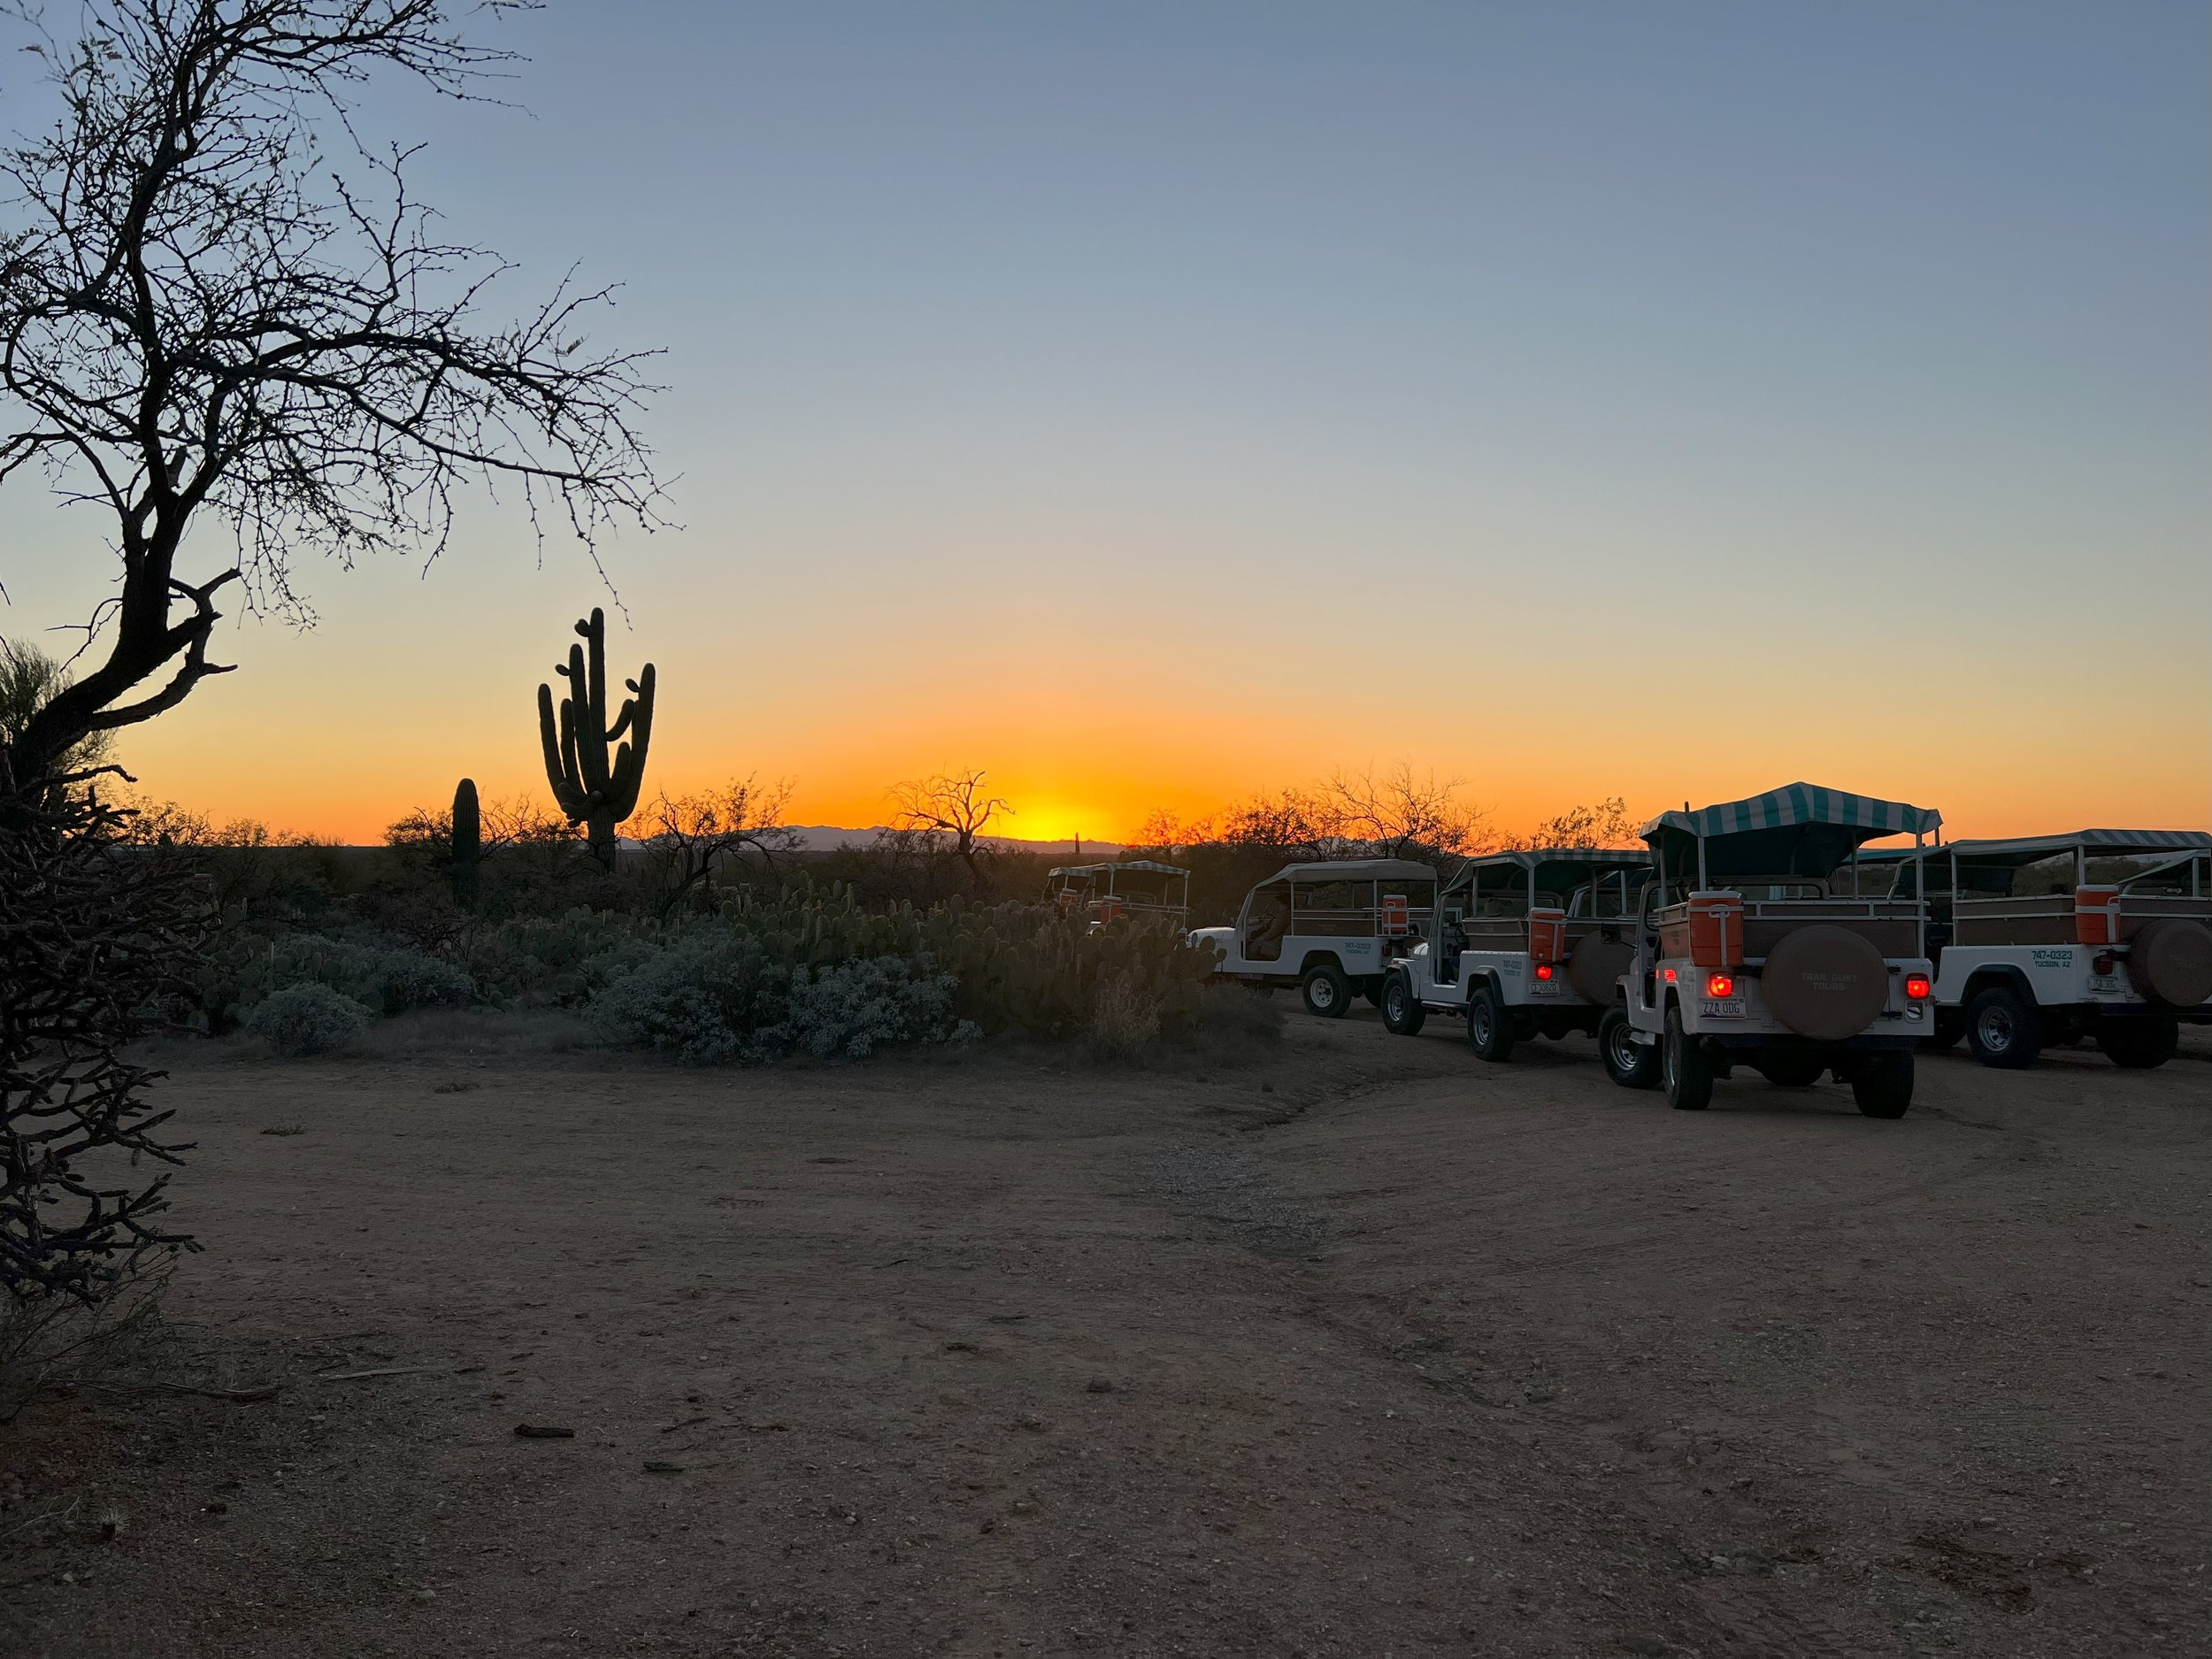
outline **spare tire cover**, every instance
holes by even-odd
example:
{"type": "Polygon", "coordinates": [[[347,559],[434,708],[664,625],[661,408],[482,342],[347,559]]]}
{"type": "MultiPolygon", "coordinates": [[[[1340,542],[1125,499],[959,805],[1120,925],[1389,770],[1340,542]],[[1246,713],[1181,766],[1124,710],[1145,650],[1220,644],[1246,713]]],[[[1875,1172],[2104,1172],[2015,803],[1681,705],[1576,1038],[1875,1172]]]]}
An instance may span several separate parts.
{"type": "Polygon", "coordinates": [[[1888,1001],[1889,972],[1883,956],[1870,941],[1843,927],[1822,923],[1790,932],[1777,942],[1766,959],[1761,981],[1768,1007],[1777,1019],[1802,1036],[1819,1041],[1838,1041],[1859,1034],[1876,1020],[1888,1001]]]}
{"type": "Polygon", "coordinates": [[[2183,918],[2161,918],[2146,922],[2131,941],[2127,972],[2135,987],[2149,999],[2175,1007],[2191,1007],[2212,997],[2212,931],[2200,922],[2183,918]]]}
{"type": "Polygon", "coordinates": [[[1625,941],[1589,934],[1576,941],[1568,966],[1568,979],[1574,991],[1587,1002],[1609,1008],[1617,999],[1617,979],[1633,966],[1634,950],[1625,941]]]}

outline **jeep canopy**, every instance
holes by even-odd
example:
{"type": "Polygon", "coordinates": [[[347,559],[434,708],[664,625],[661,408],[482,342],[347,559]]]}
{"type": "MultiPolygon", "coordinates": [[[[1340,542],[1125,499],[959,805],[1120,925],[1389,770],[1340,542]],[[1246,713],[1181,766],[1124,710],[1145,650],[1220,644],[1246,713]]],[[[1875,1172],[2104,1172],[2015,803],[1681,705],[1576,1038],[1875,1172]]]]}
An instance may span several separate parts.
{"type": "Polygon", "coordinates": [[[1665,869],[1673,873],[1696,872],[1707,883],[1747,877],[1799,875],[1824,878],[1847,861],[1863,842],[1898,834],[1924,835],[1939,830],[1942,819],[1939,811],[1799,782],[1740,801],[1661,814],[1639,832],[1665,869]]]}
{"type": "Polygon", "coordinates": [[[2000,840],[1962,841],[1949,843],[1943,851],[1963,861],[2025,864],[2078,849],[2091,857],[2212,850],[2212,833],[2198,831],[2169,831],[2088,829],[2070,833],[2000,840]]]}
{"type": "Polygon", "coordinates": [[[1081,905],[1094,911],[1107,901],[1122,910],[1169,911],[1179,917],[1187,912],[1189,872],[1182,867],[1148,860],[1135,859],[1053,868],[1048,873],[1047,895],[1065,907],[1081,905]]]}
{"type": "MultiPolygon", "coordinates": [[[[2212,852],[2212,833],[2180,830],[2157,831],[2102,828],[2032,837],[1961,841],[1926,849],[1884,849],[1883,856],[1909,863],[1917,857],[1928,864],[1931,891],[1950,892],[1955,886],[1962,895],[2010,895],[2017,871],[2070,854],[2077,856],[2077,870],[2089,859],[2144,860],[2132,879],[2166,867],[2157,862],[2160,855],[2181,855],[2166,864],[2187,864],[2193,856],[2212,852]]],[[[1901,871],[1898,879],[1901,887],[1907,877],[1901,871]]]]}
{"type": "Polygon", "coordinates": [[[1342,860],[1298,864],[1283,868],[1260,885],[1288,880],[1296,882],[1384,881],[1436,881],[1438,872],[1428,864],[1411,860],[1386,859],[1342,860]]]}
{"type": "Polygon", "coordinates": [[[1465,892],[1483,874],[1506,867],[1530,872],[1538,890],[1563,894],[1622,870],[1640,871],[1651,866],[1650,852],[1639,849],[1534,849],[1507,851],[1471,858],[1453,877],[1444,890],[1447,895],[1465,892]]]}

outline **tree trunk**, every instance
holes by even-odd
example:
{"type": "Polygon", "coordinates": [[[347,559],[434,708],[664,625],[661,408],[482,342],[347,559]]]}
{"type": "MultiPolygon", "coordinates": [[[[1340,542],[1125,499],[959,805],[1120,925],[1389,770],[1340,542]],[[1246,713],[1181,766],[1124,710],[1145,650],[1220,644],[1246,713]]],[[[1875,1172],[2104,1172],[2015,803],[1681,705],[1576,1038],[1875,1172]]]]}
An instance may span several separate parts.
{"type": "Polygon", "coordinates": [[[615,870],[617,859],[616,822],[611,809],[595,809],[587,818],[588,842],[593,856],[610,873],[615,870]]]}

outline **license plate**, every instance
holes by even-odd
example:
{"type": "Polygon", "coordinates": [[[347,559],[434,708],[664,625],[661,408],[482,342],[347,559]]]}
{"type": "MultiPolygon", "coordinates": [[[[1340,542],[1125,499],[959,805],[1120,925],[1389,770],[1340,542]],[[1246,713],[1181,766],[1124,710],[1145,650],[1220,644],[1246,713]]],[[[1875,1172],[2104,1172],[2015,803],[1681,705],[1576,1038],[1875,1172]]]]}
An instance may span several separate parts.
{"type": "Polygon", "coordinates": [[[2117,993],[2123,989],[2121,978],[2116,974],[2101,974],[2093,973],[2089,976],[2088,985],[2091,991],[2117,993]]]}
{"type": "Polygon", "coordinates": [[[1701,1016],[1707,1018],[1743,1018],[1747,1010],[1745,1002],[1741,997],[1723,999],[1704,999],[1701,1001],[1701,1016]]]}
{"type": "Polygon", "coordinates": [[[1561,989],[1560,982],[1555,980],[1532,980],[1530,986],[1531,995],[1543,996],[1557,995],[1561,989]]]}

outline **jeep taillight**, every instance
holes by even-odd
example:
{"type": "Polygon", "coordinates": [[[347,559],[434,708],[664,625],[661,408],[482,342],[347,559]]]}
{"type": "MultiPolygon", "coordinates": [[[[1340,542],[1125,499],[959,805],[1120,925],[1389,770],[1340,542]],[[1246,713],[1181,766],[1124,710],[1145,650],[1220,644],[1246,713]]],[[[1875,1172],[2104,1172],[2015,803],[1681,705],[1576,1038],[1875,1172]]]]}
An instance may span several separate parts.
{"type": "Polygon", "coordinates": [[[1932,996],[1932,983],[1925,975],[1907,975],[1904,983],[1905,995],[1912,1000],[1924,1000],[1932,996]]]}
{"type": "Polygon", "coordinates": [[[1533,973],[1535,979],[1540,982],[1549,982],[1555,979],[1556,971],[1554,964],[1547,963],[1535,964],[1533,973]]]}
{"type": "Polygon", "coordinates": [[[2105,951],[2097,954],[2093,959],[2092,966],[2094,972],[2100,975],[2109,976],[2116,971],[2117,958],[2114,952],[2105,951]]]}
{"type": "Polygon", "coordinates": [[[1667,967],[1663,972],[1663,976],[1665,983],[1671,985],[1676,984],[1678,980],[1678,971],[1673,967],[1667,967]]]}
{"type": "Polygon", "coordinates": [[[1709,976],[1706,990],[1708,995],[1714,998],[1726,998],[1734,995],[1735,987],[1733,977],[1724,973],[1715,973],[1709,976]]]}

